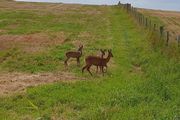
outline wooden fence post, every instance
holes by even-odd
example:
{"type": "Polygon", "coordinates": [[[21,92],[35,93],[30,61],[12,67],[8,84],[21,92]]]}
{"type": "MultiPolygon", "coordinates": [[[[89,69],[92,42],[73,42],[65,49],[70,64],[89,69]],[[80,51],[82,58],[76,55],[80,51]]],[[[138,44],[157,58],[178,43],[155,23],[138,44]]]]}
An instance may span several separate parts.
{"type": "Polygon", "coordinates": [[[139,16],[137,10],[136,13],[136,19],[139,20],[139,16]]]}
{"type": "Polygon", "coordinates": [[[170,36],[169,31],[167,31],[167,37],[166,42],[166,46],[168,46],[169,42],[169,34],[170,36]]]}
{"type": "Polygon", "coordinates": [[[156,24],[154,24],[154,32],[156,29],[156,24]]]}
{"type": "Polygon", "coordinates": [[[121,2],[119,0],[118,5],[121,5],[121,2]]]}
{"type": "Polygon", "coordinates": [[[149,20],[149,27],[151,30],[151,20],[149,20]]]}
{"type": "Polygon", "coordinates": [[[137,16],[139,24],[140,24],[140,16],[138,12],[137,15],[137,16]]]}
{"type": "Polygon", "coordinates": [[[133,16],[136,17],[135,10],[134,6],[133,9],[133,16]]]}
{"type": "Polygon", "coordinates": [[[178,36],[177,37],[178,47],[180,47],[180,35],[178,36]]]}
{"type": "Polygon", "coordinates": [[[133,6],[131,6],[131,7],[130,10],[131,8],[131,13],[133,13],[133,6]]]}
{"type": "Polygon", "coordinates": [[[146,27],[148,27],[148,17],[147,19],[146,17],[145,22],[146,27]]]}
{"type": "Polygon", "coordinates": [[[139,17],[139,22],[141,25],[141,15],[142,14],[138,13],[139,17]]]}
{"type": "Polygon", "coordinates": [[[164,26],[160,26],[160,37],[164,36],[163,35],[164,30],[164,26]]]}
{"type": "Polygon", "coordinates": [[[126,6],[127,12],[131,11],[131,4],[127,3],[126,6]]]}
{"type": "Polygon", "coordinates": [[[139,13],[140,20],[140,24],[142,24],[142,14],[139,13]]]}
{"type": "Polygon", "coordinates": [[[142,17],[142,25],[144,25],[144,17],[141,13],[142,17]]]}
{"type": "Polygon", "coordinates": [[[134,15],[137,20],[137,18],[136,9],[134,7],[134,15]]]}
{"type": "Polygon", "coordinates": [[[141,19],[141,23],[143,26],[143,16],[144,15],[140,14],[141,19]]]}
{"type": "Polygon", "coordinates": [[[141,24],[141,16],[139,12],[138,14],[139,24],[141,24]]]}

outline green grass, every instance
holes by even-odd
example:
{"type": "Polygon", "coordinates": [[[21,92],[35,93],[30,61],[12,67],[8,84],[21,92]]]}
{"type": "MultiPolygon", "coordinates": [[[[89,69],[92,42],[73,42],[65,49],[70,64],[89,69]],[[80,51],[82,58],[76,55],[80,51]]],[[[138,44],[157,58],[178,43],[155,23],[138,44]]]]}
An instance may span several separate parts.
{"type": "Polygon", "coordinates": [[[55,32],[56,31],[60,31],[62,30],[68,32],[76,32],[81,30],[82,28],[82,26],[78,23],[72,23],[71,21],[67,22],[63,21],[62,23],[61,19],[57,19],[58,17],[62,17],[64,16],[59,16],[49,13],[44,14],[46,15],[42,15],[35,11],[22,11],[18,10],[16,11],[5,11],[0,13],[1,19],[3,19],[3,20],[0,25],[0,29],[1,28],[7,29],[9,34],[27,34],[40,32],[45,31],[55,32]],[[14,25],[18,27],[13,29],[12,28],[8,26],[14,25]]]}
{"type": "Polygon", "coordinates": [[[64,53],[74,47],[73,45],[69,44],[64,44],[66,45],[61,45],[53,47],[50,51],[46,52],[38,53],[27,54],[26,52],[22,52],[21,50],[17,49],[11,49],[7,51],[3,52],[1,52],[1,56],[3,60],[4,59],[0,66],[0,70],[3,71],[7,71],[12,72],[16,71],[21,72],[27,72],[31,73],[44,72],[46,71],[47,72],[60,70],[65,67],[62,66],[64,66],[62,61],[64,60],[64,53]]]}
{"type": "MultiPolygon", "coordinates": [[[[179,107],[180,103],[180,71],[179,73],[180,64],[179,59],[173,58],[169,58],[167,54],[162,54],[162,50],[158,45],[153,47],[152,44],[152,34],[148,31],[140,28],[134,23],[132,18],[115,6],[102,8],[101,10],[105,12],[98,18],[103,18],[104,22],[99,19],[92,19],[93,16],[88,16],[89,21],[81,24],[87,25],[87,27],[82,27],[84,31],[87,31],[93,35],[91,38],[81,40],[88,45],[85,49],[85,54],[93,52],[88,48],[101,47],[107,47],[113,49],[114,58],[113,59],[115,67],[109,66],[107,75],[104,77],[90,77],[87,73],[81,77],[87,77],[87,81],[79,81],[75,83],[56,83],[28,89],[27,93],[13,96],[0,98],[0,119],[14,120],[19,119],[35,119],[40,118],[44,120],[54,119],[83,120],[142,120],[151,120],[155,119],[160,120],[166,120],[179,119],[180,115],[179,107]]],[[[63,58],[61,51],[63,52],[71,47],[71,44],[65,43],[69,45],[56,46],[51,49],[47,55],[36,55],[31,59],[36,59],[38,64],[40,62],[45,63],[47,58],[47,60],[62,60],[63,58]]],[[[65,25],[71,32],[75,31],[74,35],[78,39],[78,34],[76,30],[73,26],[69,27],[65,25]]],[[[77,75],[81,76],[80,69],[74,68],[70,71],[77,73],[77,75]]],[[[41,70],[46,72],[46,66],[41,70]]],[[[47,64],[53,65],[55,64],[51,62],[47,64]]],[[[97,18],[96,14],[93,18],[97,18]]],[[[8,64],[7,68],[11,68],[8,64]]],[[[42,67],[34,67],[39,69],[42,67]]],[[[49,71],[52,68],[47,68],[49,71]]],[[[19,64],[23,64],[20,61],[19,64]]],[[[30,67],[29,64],[26,65],[30,67]]]]}
{"type": "Polygon", "coordinates": [[[42,52],[30,53],[24,52],[21,48],[21,43],[17,43],[10,49],[6,49],[0,52],[0,59],[1,63],[0,66],[0,70],[12,71],[27,72],[33,73],[47,71],[57,71],[63,69],[64,67],[62,62],[65,58],[64,53],[68,50],[72,49],[77,49],[75,45],[71,42],[78,41],[83,44],[87,44],[85,53],[94,53],[99,51],[94,51],[91,49],[98,48],[108,48],[108,44],[104,41],[108,41],[110,36],[106,33],[109,29],[107,27],[109,23],[108,19],[100,19],[103,17],[107,18],[107,14],[103,13],[106,7],[89,6],[85,7],[86,6],[81,6],[77,12],[73,12],[70,10],[63,11],[59,11],[59,13],[53,13],[52,11],[24,10],[2,10],[0,13],[0,29],[7,31],[0,34],[17,35],[28,35],[36,33],[44,33],[49,35],[53,40],[54,33],[63,32],[66,39],[64,45],[58,45],[50,46],[42,52]],[[93,15],[87,13],[92,9],[98,12],[103,12],[99,14],[94,13],[93,15]],[[86,13],[78,13],[83,11],[86,13]],[[93,45],[97,43],[97,45],[93,45]]]}

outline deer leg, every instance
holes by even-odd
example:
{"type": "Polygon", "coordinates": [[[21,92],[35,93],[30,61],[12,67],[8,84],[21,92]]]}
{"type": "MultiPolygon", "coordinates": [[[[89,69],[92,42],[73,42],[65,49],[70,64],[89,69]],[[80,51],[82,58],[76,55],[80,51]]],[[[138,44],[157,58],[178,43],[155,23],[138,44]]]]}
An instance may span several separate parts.
{"type": "Polygon", "coordinates": [[[97,65],[96,73],[98,73],[98,67],[97,65]]]}
{"type": "Polygon", "coordinates": [[[87,65],[82,68],[82,73],[84,73],[84,70],[89,66],[87,65]]]}
{"type": "Polygon", "coordinates": [[[107,67],[108,69],[107,65],[105,66],[106,70],[105,72],[107,73],[107,67]]]}
{"type": "Polygon", "coordinates": [[[100,72],[103,72],[103,68],[104,67],[100,66],[100,72]]]}
{"type": "Polygon", "coordinates": [[[93,76],[90,70],[91,65],[87,67],[87,71],[89,72],[91,76],[93,76]]]}
{"type": "Polygon", "coordinates": [[[70,58],[68,57],[67,57],[64,63],[67,67],[68,64],[67,63],[70,58]]]}
{"type": "Polygon", "coordinates": [[[104,77],[104,66],[101,66],[101,71],[104,77]]]}

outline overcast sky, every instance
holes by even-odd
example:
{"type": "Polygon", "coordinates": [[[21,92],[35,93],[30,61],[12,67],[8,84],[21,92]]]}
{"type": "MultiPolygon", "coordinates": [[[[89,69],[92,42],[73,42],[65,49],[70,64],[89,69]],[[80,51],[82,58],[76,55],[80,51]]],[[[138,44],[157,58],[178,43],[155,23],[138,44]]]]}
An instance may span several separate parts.
{"type": "MultiPolygon", "coordinates": [[[[127,3],[132,3],[134,6],[139,7],[145,8],[158,9],[172,10],[176,10],[180,11],[180,0],[120,0],[121,2],[125,3],[129,2],[127,3]]],[[[91,4],[117,4],[119,0],[16,0],[19,1],[30,1],[47,2],[57,2],[70,3],[74,3],[91,4]]]]}

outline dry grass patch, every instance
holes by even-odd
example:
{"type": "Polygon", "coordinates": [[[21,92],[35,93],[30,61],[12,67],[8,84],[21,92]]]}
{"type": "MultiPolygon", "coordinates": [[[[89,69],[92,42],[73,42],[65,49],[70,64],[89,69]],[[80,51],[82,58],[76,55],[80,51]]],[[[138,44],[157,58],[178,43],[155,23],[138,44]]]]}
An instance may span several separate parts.
{"type": "Polygon", "coordinates": [[[44,84],[57,82],[60,81],[66,81],[64,82],[75,80],[82,80],[85,78],[80,78],[75,76],[74,74],[65,72],[58,72],[56,73],[40,73],[36,74],[20,73],[0,73],[0,89],[1,87],[0,95],[5,95],[24,91],[27,87],[31,87],[40,85],[44,84]]]}
{"type": "Polygon", "coordinates": [[[49,33],[51,34],[40,33],[25,35],[0,35],[0,40],[1,44],[0,45],[0,49],[3,50],[9,49],[17,46],[26,52],[38,52],[47,49],[47,47],[53,46],[54,45],[58,45],[62,44],[65,40],[66,38],[64,32],[60,32],[56,33],[49,33]]]}

